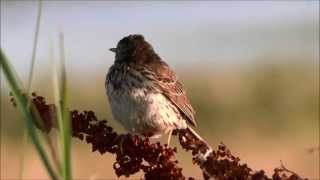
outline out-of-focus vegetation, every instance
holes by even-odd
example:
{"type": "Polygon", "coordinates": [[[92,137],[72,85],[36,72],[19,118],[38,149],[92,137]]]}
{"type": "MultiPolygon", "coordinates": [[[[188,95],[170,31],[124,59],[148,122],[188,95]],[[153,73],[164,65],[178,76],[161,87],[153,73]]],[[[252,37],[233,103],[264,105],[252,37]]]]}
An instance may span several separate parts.
{"type": "Polygon", "coordinates": [[[308,131],[315,127],[318,121],[317,119],[319,103],[317,98],[319,93],[318,72],[316,65],[296,62],[289,62],[278,64],[274,61],[269,61],[271,64],[256,64],[245,68],[234,70],[210,70],[206,69],[197,73],[195,69],[192,74],[187,75],[184,79],[190,97],[194,107],[197,111],[197,116],[200,126],[207,127],[211,130],[209,134],[218,135],[225,131],[242,130],[247,127],[248,130],[255,131],[256,135],[267,136],[281,136],[281,134],[291,133],[295,134],[299,131],[308,131]]]}
{"type": "MultiPolygon", "coordinates": [[[[269,157],[263,164],[274,168],[279,160],[284,160],[290,166],[290,162],[301,162],[301,167],[294,166],[294,170],[306,177],[313,177],[317,176],[319,164],[316,160],[320,158],[315,154],[308,154],[307,149],[318,145],[319,124],[318,120],[319,102],[319,74],[318,63],[313,64],[302,61],[288,61],[279,63],[274,59],[262,61],[269,63],[232,68],[227,67],[211,69],[207,67],[195,67],[178,71],[179,76],[185,85],[190,99],[197,113],[198,131],[212,144],[216,144],[222,141],[231,147],[235,153],[239,153],[243,160],[249,159],[246,155],[248,150],[253,151],[260,151],[267,146],[271,150],[265,150],[266,154],[274,152],[274,157],[269,157]],[[300,158],[296,155],[288,157],[276,153],[286,151],[290,154],[301,153],[306,157],[300,158]],[[253,146],[251,147],[240,147],[240,144],[253,146]],[[273,165],[269,164],[272,159],[273,165]],[[309,162],[304,162],[307,158],[309,162]]],[[[121,127],[112,119],[105,94],[103,72],[98,72],[87,76],[84,74],[70,75],[69,84],[71,109],[90,109],[95,110],[99,118],[107,118],[112,126],[117,130],[122,131],[121,127]],[[95,81],[86,81],[89,79],[95,79],[95,81]]],[[[21,140],[21,128],[24,128],[15,109],[10,105],[7,91],[2,91],[2,119],[1,123],[2,127],[1,138],[6,142],[10,142],[10,146],[4,145],[2,156],[8,155],[15,151],[19,154],[19,149],[7,151],[13,147],[17,147],[21,140]]],[[[49,76],[44,72],[39,72],[44,76],[37,76],[35,84],[33,89],[47,97],[52,98],[52,91],[48,82],[49,76]]],[[[192,168],[186,153],[181,155],[182,165],[186,164],[186,173],[188,168],[192,168]]],[[[83,151],[90,153],[90,148],[77,144],[73,151],[83,151]]],[[[1,163],[8,164],[15,164],[6,157],[1,163]]],[[[75,177],[88,177],[77,174],[77,169],[82,169],[75,167],[75,177]]],[[[262,160],[251,157],[253,161],[257,164],[262,160]]],[[[76,157],[77,161],[81,162],[82,157],[76,157]]],[[[109,175],[113,177],[111,168],[109,175]]],[[[260,165],[260,168],[268,169],[260,165]]],[[[90,171],[86,172],[90,175],[90,171]]]]}
{"type": "MultiPolygon", "coordinates": [[[[311,64],[300,62],[289,62],[278,64],[271,60],[270,64],[256,64],[249,67],[235,69],[235,68],[212,69],[199,67],[185,70],[178,73],[179,77],[186,87],[188,95],[197,113],[196,117],[200,128],[205,130],[208,127],[212,136],[218,135],[227,129],[228,131],[241,130],[246,127],[256,131],[257,135],[270,136],[275,136],[280,135],[285,132],[293,132],[305,130],[299,128],[314,128],[318,121],[317,120],[319,105],[318,96],[319,98],[319,73],[317,64],[311,64]]],[[[103,86],[104,74],[89,75],[97,80],[89,82],[75,79],[69,84],[77,84],[70,87],[71,97],[74,101],[70,103],[76,108],[83,109],[90,109],[90,104],[95,103],[94,107],[101,116],[112,119],[109,108],[105,106],[107,101],[105,94],[105,90],[103,86]]],[[[19,121],[14,109],[10,105],[8,98],[8,91],[2,91],[2,104],[4,109],[3,113],[4,119],[3,124],[4,136],[15,139],[19,136],[19,121]]],[[[36,87],[34,90],[52,98],[52,91],[47,78],[51,75],[45,75],[37,78],[36,87]]],[[[82,77],[86,79],[89,77],[82,77]]]]}

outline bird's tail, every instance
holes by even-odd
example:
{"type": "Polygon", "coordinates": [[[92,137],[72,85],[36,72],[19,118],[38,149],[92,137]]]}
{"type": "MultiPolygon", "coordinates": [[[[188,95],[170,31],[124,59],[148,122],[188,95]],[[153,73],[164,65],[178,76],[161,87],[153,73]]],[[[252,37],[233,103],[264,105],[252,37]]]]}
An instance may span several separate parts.
{"type": "Polygon", "coordinates": [[[188,131],[186,132],[193,136],[193,138],[197,140],[198,141],[202,142],[203,143],[209,148],[211,148],[209,144],[194,130],[189,126],[188,126],[186,130],[188,131]]]}
{"type": "Polygon", "coordinates": [[[187,127],[187,131],[191,134],[196,138],[199,140],[204,141],[202,137],[194,130],[189,126],[187,127]]]}

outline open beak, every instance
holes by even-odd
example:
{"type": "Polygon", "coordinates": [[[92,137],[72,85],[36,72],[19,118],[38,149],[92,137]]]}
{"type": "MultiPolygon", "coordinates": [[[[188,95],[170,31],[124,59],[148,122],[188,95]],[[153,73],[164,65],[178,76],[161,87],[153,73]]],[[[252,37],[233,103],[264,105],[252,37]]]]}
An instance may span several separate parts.
{"type": "Polygon", "coordinates": [[[115,48],[110,48],[109,50],[115,53],[116,53],[117,49],[115,48]]]}

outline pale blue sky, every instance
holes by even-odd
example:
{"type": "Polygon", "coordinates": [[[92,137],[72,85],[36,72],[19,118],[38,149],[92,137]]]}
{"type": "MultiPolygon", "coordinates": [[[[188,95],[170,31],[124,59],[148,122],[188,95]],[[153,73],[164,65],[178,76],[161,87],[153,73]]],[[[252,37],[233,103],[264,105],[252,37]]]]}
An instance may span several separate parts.
{"type": "MultiPolygon", "coordinates": [[[[194,2],[190,1],[177,1],[173,2],[157,1],[148,2],[142,1],[133,2],[123,1],[119,2],[113,1],[44,1],[43,14],[41,24],[38,54],[38,64],[46,66],[50,41],[57,45],[58,30],[63,30],[65,34],[65,45],[70,66],[76,69],[90,66],[93,69],[100,66],[108,67],[113,62],[113,54],[107,51],[110,47],[114,47],[123,36],[134,33],[141,33],[154,47],[161,57],[177,68],[193,65],[194,63],[203,64],[208,62],[213,66],[221,64],[229,64],[233,65],[244,64],[256,61],[260,57],[271,55],[286,59],[294,57],[303,57],[307,59],[317,56],[318,52],[319,10],[319,1],[297,1],[293,2],[285,1],[267,1],[263,2],[253,1],[240,2],[232,1],[223,2],[213,1],[194,2]]],[[[1,1],[1,46],[20,72],[26,71],[30,62],[32,40],[36,17],[37,1],[1,1]]]]}

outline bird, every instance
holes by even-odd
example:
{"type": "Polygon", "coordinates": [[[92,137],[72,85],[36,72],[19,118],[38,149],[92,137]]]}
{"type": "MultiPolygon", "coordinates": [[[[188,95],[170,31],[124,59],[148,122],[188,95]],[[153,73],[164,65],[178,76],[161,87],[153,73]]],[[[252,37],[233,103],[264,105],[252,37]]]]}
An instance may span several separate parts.
{"type": "Polygon", "coordinates": [[[115,59],[106,76],[105,85],[108,99],[113,117],[117,121],[128,131],[133,134],[141,135],[153,138],[158,138],[164,135],[168,135],[168,144],[169,146],[172,132],[176,130],[187,129],[193,134],[201,139],[201,138],[191,127],[196,127],[195,112],[190,102],[187,97],[186,92],[182,84],[179,80],[176,74],[170,67],[155,51],[151,44],[145,40],[144,36],[140,34],[131,34],[121,39],[115,48],[109,50],[115,53],[115,59]]]}

